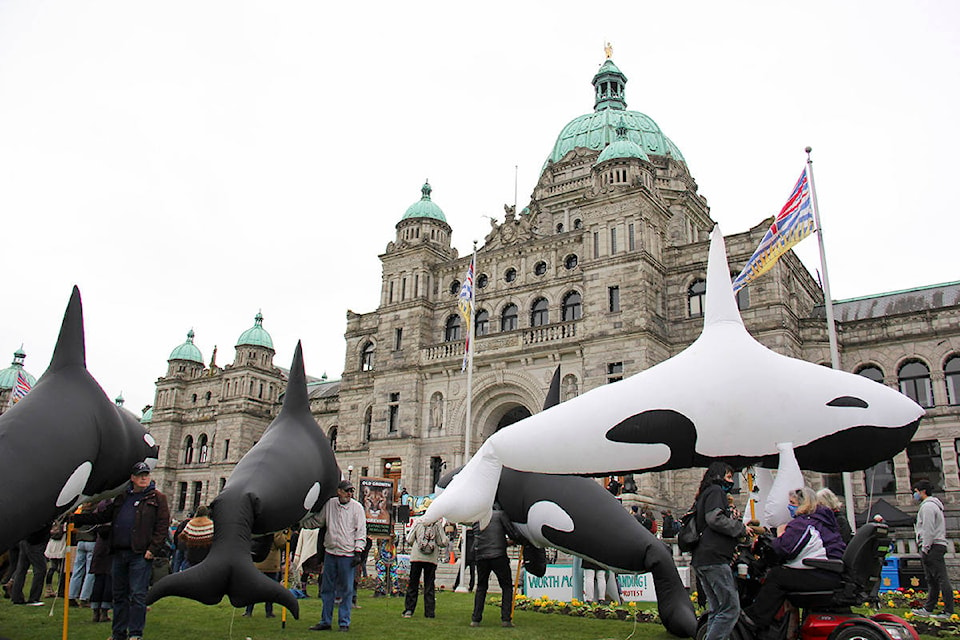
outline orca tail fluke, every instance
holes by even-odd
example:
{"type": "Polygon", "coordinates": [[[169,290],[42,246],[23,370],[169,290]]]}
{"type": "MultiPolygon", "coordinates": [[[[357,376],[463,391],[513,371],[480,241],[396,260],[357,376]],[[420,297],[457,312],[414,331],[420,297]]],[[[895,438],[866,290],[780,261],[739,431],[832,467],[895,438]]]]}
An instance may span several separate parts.
{"type": "Polygon", "coordinates": [[[287,608],[295,618],[299,620],[299,603],[290,591],[258,570],[252,562],[249,550],[240,556],[218,553],[213,548],[209,556],[200,563],[186,570],[162,578],[148,592],[146,604],[150,605],[164,597],[177,596],[194,600],[207,605],[218,604],[225,594],[234,607],[244,607],[261,602],[272,602],[287,608]]]}
{"type": "Polygon", "coordinates": [[[694,638],[697,631],[697,616],[688,593],[681,580],[674,561],[668,548],[655,538],[647,550],[644,559],[645,567],[652,575],[656,591],[658,611],[663,625],[667,631],[676,636],[694,638]]]}

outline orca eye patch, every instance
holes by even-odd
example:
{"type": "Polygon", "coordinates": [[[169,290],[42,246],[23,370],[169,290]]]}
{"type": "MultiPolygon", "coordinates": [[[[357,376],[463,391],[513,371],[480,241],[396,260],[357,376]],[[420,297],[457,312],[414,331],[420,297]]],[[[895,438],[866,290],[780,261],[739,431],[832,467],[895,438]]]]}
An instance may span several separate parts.
{"type": "Polygon", "coordinates": [[[868,408],[868,403],[862,399],[850,396],[840,396],[828,402],[826,406],[837,407],[845,407],[868,408]]]}

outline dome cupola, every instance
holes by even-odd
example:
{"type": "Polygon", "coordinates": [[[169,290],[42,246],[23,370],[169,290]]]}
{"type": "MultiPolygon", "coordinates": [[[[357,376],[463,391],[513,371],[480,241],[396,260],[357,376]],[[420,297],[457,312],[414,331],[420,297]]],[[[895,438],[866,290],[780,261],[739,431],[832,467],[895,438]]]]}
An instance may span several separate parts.
{"type": "Polygon", "coordinates": [[[22,374],[31,389],[36,383],[36,378],[24,369],[24,362],[26,355],[22,346],[14,352],[11,365],[7,368],[0,371],[0,390],[15,389],[20,374],[22,374]]]}
{"type": "Polygon", "coordinates": [[[432,188],[427,180],[421,189],[422,196],[420,200],[409,206],[400,220],[407,220],[413,218],[431,218],[446,223],[445,215],[438,205],[432,202],[431,197],[432,188]]]}
{"type": "Polygon", "coordinates": [[[631,140],[627,136],[627,129],[623,118],[621,118],[616,129],[617,139],[605,147],[598,157],[596,163],[598,164],[615,159],[625,159],[636,158],[649,162],[649,157],[639,145],[631,140]]]}
{"type": "Polygon", "coordinates": [[[195,334],[192,328],[187,334],[187,338],[185,342],[177,346],[170,354],[168,361],[177,360],[183,360],[198,363],[202,365],[204,363],[201,351],[194,345],[194,338],[195,334]]]}
{"type": "Polygon", "coordinates": [[[274,348],[271,336],[262,326],[263,320],[262,313],[258,311],[255,317],[255,322],[253,326],[242,333],[235,346],[237,347],[246,346],[255,346],[267,348],[272,350],[274,348]]]}

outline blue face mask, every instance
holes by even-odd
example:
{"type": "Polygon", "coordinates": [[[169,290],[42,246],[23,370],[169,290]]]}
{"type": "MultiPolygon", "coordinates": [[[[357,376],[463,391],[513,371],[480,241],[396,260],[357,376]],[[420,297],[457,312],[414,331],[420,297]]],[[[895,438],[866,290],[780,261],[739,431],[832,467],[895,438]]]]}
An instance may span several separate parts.
{"type": "Polygon", "coordinates": [[[919,502],[921,501],[921,495],[918,491],[914,491],[912,495],[914,501],[919,502]]]}
{"type": "Polygon", "coordinates": [[[722,480],[719,486],[720,486],[723,491],[727,493],[731,492],[734,487],[734,483],[731,481],[722,480]]]}
{"type": "Polygon", "coordinates": [[[797,513],[798,505],[795,505],[791,504],[789,505],[788,506],[788,510],[790,514],[791,518],[795,517],[797,513]]]}

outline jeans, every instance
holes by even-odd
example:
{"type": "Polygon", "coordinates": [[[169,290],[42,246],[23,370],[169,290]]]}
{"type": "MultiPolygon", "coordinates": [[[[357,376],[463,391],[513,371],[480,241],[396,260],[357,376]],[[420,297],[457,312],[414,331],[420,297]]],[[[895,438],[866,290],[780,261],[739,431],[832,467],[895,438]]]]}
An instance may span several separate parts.
{"type": "Polygon", "coordinates": [[[332,625],[333,610],[335,598],[340,597],[340,602],[338,612],[338,623],[341,628],[350,626],[351,618],[354,573],[353,556],[338,556],[325,552],[321,587],[322,611],[320,623],[324,625],[332,625]]]}
{"type": "Polygon", "coordinates": [[[436,563],[417,561],[411,563],[408,587],[405,597],[405,611],[414,612],[416,607],[419,592],[421,573],[423,577],[424,607],[425,617],[434,618],[436,602],[435,595],[435,578],[437,567],[436,563]]]}
{"type": "Polygon", "coordinates": [[[703,640],[726,640],[730,635],[739,618],[740,612],[739,598],[734,579],[732,570],[729,564],[716,564],[694,567],[700,583],[700,588],[704,591],[709,608],[706,631],[703,640]]]}
{"type": "Polygon", "coordinates": [[[497,558],[476,560],[478,574],[472,621],[481,622],[488,588],[489,576],[492,571],[496,576],[502,592],[501,613],[501,620],[506,622],[511,620],[511,614],[513,594],[513,589],[510,566],[508,557],[502,556],[497,558]]]}
{"type": "Polygon", "coordinates": [[[942,545],[934,544],[927,552],[921,554],[921,559],[928,586],[928,596],[924,608],[928,611],[935,611],[938,603],[938,598],[941,594],[944,605],[944,612],[948,615],[954,614],[954,606],[953,591],[946,568],[944,556],[947,549],[942,545]]]}
{"type": "Polygon", "coordinates": [[[89,541],[80,541],[77,545],[76,556],[74,560],[71,576],[69,594],[70,599],[80,599],[85,601],[89,601],[93,586],[93,582],[94,578],[90,571],[90,567],[93,557],[95,542],[89,541]]]}
{"type": "Polygon", "coordinates": [[[38,602],[42,601],[47,560],[44,554],[46,543],[31,545],[24,541],[20,541],[18,562],[13,581],[11,599],[14,604],[24,604],[23,593],[28,567],[33,567],[33,579],[30,590],[28,602],[38,602]]]}
{"type": "Polygon", "coordinates": [[[112,570],[114,619],[112,626],[113,640],[125,640],[130,637],[142,637],[145,623],[146,611],[145,600],[152,573],[152,562],[146,559],[143,554],[128,549],[114,551],[112,570]]]}
{"type": "MultiPolygon", "coordinates": [[[[269,616],[273,615],[273,602],[268,601],[264,603],[265,615],[269,616]]],[[[280,571],[275,572],[264,572],[265,575],[277,582],[280,582],[280,571]]],[[[246,606],[245,613],[249,615],[252,615],[254,608],[254,603],[246,606]]]]}

